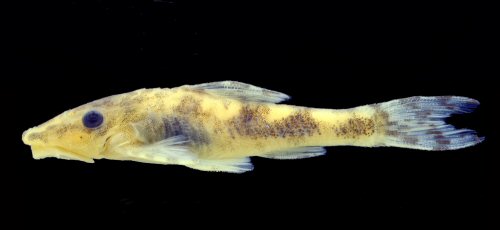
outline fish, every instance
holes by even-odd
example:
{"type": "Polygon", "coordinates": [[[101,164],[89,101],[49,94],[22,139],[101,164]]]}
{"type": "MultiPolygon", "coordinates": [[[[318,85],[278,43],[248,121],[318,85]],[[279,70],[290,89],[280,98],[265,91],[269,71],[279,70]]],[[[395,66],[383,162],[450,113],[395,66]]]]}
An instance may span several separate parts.
{"type": "Polygon", "coordinates": [[[343,109],[312,108],[292,105],[279,104],[291,98],[283,93],[236,81],[221,81],[191,85],[185,85],[173,88],[163,88],[141,89],[126,93],[105,97],[64,112],[44,123],[23,132],[22,141],[31,147],[33,159],[40,159],[51,157],[92,163],[96,160],[103,159],[167,165],[182,165],[196,170],[236,173],[248,172],[254,168],[250,158],[255,157],[284,160],[309,158],[325,155],[327,146],[393,147],[433,151],[455,150],[475,145],[485,140],[473,130],[456,128],[444,121],[453,114],[471,113],[479,104],[478,100],[457,96],[417,96],[343,109]]]}

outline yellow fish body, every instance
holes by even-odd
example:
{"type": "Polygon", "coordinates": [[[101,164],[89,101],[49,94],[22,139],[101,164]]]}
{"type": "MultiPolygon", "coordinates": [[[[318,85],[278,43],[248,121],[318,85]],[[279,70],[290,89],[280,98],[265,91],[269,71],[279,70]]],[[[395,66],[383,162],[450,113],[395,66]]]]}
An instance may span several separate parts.
{"type": "Polygon", "coordinates": [[[224,81],[195,85],[187,85],[170,89],[142,89],[97,100],[65,112],[43,124],[25,131],[22,137],[24,143],[30,145],[35,159],[53,157],[91,162],[95,159],[128,160],[148,163],[184,165],[198,170],[240,173],[254,169],[249,157],[256,156],[277,159],[298,159],[323,155],[326,151],[323,146],[349,145],[370,147],[391,146],[427,150],[450,150],[471,146],[483,141],[472,130],[455,128],[445,123],[444,119],[452,114],[470,112],[479,104],[476,100],[455,96],[433,97],[413,97],[341,110],[322,109],[276,104],[290,98],[285,94],[243,83],[231,81],[224,81]]]}

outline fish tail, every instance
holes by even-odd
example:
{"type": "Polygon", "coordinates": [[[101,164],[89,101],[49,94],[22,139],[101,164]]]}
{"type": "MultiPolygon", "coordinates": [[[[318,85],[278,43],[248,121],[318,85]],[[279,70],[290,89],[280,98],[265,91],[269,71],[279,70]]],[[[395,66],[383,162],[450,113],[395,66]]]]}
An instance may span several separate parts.
{"type": "Polygon", "coordinates": [[[474,130],[466,129],[458,129],[449,124],[445,123],[445,119],[453,114],[471,113],[480,103],[476,100],[464,97],[452,96],[422,97],[416,96],[407,98],[395,100],[383,103],[377,104],[382,118],[383,116],[386,124],[381,128],[381,132],[386,132],[382,139],[381,146],[390,146],[414,149],[438,151],[459,149],[475,145],[483,141],[485,137],[478,137],[474,130]]]}

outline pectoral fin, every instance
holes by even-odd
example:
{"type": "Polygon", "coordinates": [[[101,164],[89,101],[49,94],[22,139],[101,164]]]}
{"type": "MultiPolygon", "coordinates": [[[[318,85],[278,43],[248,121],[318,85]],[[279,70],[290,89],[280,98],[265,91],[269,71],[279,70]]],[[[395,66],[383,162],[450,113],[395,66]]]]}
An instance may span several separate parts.
{"type": "Polygon", "coordinates": [[[270,90],[252,85],[244,83],[233,81],[222,81],[218,82],[207,83],[189,86],[197,90],[201,90],[208,93],[220,96],[226,97],[243,101],[263,102],[272,103],[278,103],[286,100],[290,98],[288,95],[275,91],[270,90]]]}
{"type": "Polygon", "coordinates": [[[188,142],[186,136],[174,136],[169,138],[149,144],[145,144],[137,146],[131,145],[126,145],[116,148],[115,151],[119,152],[123,159],[139,161],[151,163],[164,164],[168,164],[187,165],[195,163],[197,160],[197,155],[191,151],[187,144],[188,142]]]}
{"type": "Polygon", "coordinates": [[[241,173],[252,170],[253,166],[249,158],[228,159],[220,160],[212,160],[200,159],[197,154],[193,153],[188,146],[188,139],[184,136],[175,136],[151,144],[147,144],[139,146],[132,146],[126,145],[116,149],[119,152],[122,160],[130,160],[149,163],[162,164],[168,164],[183,165],[195,169],[205,171],[230,172],[233,173],[241,173]]]}

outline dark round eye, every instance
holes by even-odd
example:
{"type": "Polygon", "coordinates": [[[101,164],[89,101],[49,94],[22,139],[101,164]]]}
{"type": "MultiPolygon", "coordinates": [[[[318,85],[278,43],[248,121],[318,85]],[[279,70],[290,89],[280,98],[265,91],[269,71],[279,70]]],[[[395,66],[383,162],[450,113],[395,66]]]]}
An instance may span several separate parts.
{"type": "Polygon", "coordinates": [[[94,111],[89,111],[84,115],[82,120],[85,127],[90,128],[96,128],[100,126],[103,122],[104,119],[102,114],[100,112],[94,111]]]}

